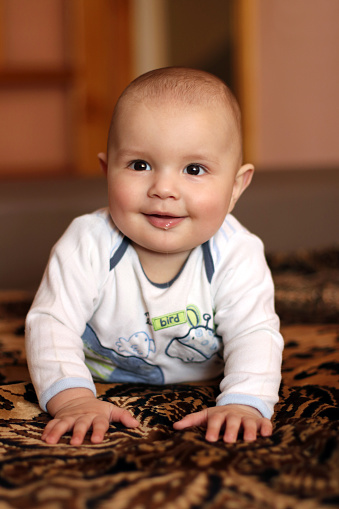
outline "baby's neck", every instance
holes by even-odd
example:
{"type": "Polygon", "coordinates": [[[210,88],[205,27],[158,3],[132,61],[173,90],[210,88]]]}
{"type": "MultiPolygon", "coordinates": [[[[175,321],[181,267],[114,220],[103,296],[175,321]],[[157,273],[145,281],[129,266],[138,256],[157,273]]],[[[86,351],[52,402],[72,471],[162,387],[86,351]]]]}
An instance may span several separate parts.
{"type": "Polygon", "coordinates": [[[150,281],[156,284],[165,284],[174,279],[183,267],[191,251],[167,254],[155,252],[147,250],[140,246],[132,243],[132,245],[137,253],[144,272],[150,281]]]}

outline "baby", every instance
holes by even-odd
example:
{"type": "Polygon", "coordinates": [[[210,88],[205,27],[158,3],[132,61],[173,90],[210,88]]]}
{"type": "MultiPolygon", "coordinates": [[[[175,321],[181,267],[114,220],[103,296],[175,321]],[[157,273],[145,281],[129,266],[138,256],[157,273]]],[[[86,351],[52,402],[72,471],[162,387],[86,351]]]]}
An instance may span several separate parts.
{"type": "Polygon", "coordinates": [[[279,320],[274,311],[274,288],[260,240],[245,229],[230,213],[241,194],[250,184],[254,170],[252,164],[242,164],[242,142],[239,107],[231,92],[220,79],[202,71],[183,68],[165,68],[149,72],[134,80],[122,94],[115,107],[108,137],[107,154],[99,154],[100,163],[108,182],[109,208],[75,219],[53,250],[41,284],[27,318],[26,341],[29,370],[42,408],[53,416],[41,437],[48,444],[56,444],[63,434],[72,431],[71,445],[80,445],[91,428],[91,443],[101,443],[111,421],[117,421],[128,427],[136,427],[140,424],[127,410],[97,399],[94,381],[162,384],[210,380],[222,376],[216,405],[186,416],[174,424],[176,431],[195,426],[206,426],[206,440],[213,442],[222,434],[223,440],[229,443],[236,441],[241,430],[244,441],[254,441],[258,435],[269,436],[272,432],[271,416],[278,397],[283,340],[279,332],[279,320]]]}

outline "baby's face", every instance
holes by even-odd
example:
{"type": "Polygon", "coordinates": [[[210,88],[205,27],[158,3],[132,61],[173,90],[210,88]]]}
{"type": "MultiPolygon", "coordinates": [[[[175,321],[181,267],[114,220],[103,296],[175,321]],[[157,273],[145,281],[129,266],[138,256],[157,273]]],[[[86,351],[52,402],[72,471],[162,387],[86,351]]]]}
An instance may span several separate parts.
{"type": "Polygon", "coordinates": [[[133,243],[147,251],[162,253],[188,253],[195,247],[210,239],[220,227],[227,213],[232,207],[232,195],[236,174],[239,169],[239,139],[234,134],[234,126],[217,106],[192,106],[148,104],[134,102],[125,104],[117,117],[109,154],[107,170],[110,212],[114,223],[133,243]]]}

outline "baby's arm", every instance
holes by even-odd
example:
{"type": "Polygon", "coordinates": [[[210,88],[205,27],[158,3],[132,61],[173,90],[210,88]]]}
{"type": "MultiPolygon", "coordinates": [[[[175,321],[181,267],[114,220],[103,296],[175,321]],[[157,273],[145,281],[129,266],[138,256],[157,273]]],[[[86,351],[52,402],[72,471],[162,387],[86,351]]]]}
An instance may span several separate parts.
{"type": "Polygon", "coordinates": [[[53,418],[47,425],[42,437],[45,442],[51,444],[57,443],[65,432],[72,431],[71,443],[76,446],[81,444],[87,431],[92,428],[91,439],[93,443],[101,443],[111,421],[119,421],[127,426],[136,427],[138,423],[127,410],[120,409],[110,403],[97,400],[95,396],[95,388],[91,374],[84,360],[83,342],[81,337],[89,320],[92,316],[99,297],[99,291],[107,277],[107,269],[109,265],[111,235],[102,216],[91,215],[76,219],[53,249],[45,274],[26,321],[26,351],[31,377],[42,409],[49,411],[53,418]]]}
{"type": "Polygon", "coordinates": [[[127,427],[138,427],[139,423],[131,414],[128,410],[120,408],[108,402],[98,400],[94,395],[91,390],[82,388],[66,389],[59,393],[51,399],[47,405],[47,409],[53,418],[47,425],[42,436],[42,440],[49,444],[56,444],[64,433],[73,431],[70,444],[77,446],[82,444],[88,430],[92,428],[91,443],[101,443],[108,428],[110,422],[120,422],[127,427]]]}
{"type": "Polygon", "coordinates": [[[272,425],[270,420],[262,416],[259,411],[251,406],[230,404],[228,405],[207,408],[199,412],[187,415],[182,419],[173,424],[176,430],[180,430],[194,426],[205,426],[207,429],[205,437],[207,441],[214,442],[218,440],[222,430],[223,433],[223,440],[227,443],[234,443],[237,439],[239,432],[242,431],[244,441],[255,441],[258,433],[264,437],[272,435],[272,425]]]}
{"type": "Polygon", "coordinates": [[[272,425],[269,419],[273,416],[274,405],[277,401],[281,375],[281,364],[283,340],[279,332],[279,320],[274,310],[274,291],[273,282],[264,256],[262,243],[256,237],[246,234],[246,240],[242,235],[234,236],[233,242],[222,251],[229,254],[221,264],[215,278],[215,321],[218,335],[223,338],[225,367],[223,380],[220,385],[220,393],[216,400],[217,406],[206,409],[200,412],[190,414],[174,424],[175,430],[183,429],[193,426],[206,426],[206,440],[214,442],[219,438],[222,430],[224,442],[236,442],[240,430],[245,441],[255,440],[258,435],[269,437],[272,433],[272,425]]]}

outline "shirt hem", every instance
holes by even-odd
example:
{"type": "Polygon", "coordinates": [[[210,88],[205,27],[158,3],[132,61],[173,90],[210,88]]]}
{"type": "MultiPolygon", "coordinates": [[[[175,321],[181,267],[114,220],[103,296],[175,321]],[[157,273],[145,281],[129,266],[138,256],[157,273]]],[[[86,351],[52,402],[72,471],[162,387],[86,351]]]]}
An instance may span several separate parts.
{"type": "Polygon", "coordinates": [[[48,412],[47,407],[47,403],[56,395],[64,390],[75,388],[86,388],[92,391],[96,397],[96,391],[94,383],[86,379],[82,378],[71,377],[65,379],[59,380],[46,390],[42,394],[40,400],[40,405],[42,409],[46,412],[48,412]]]}
{"type": "Polygon", "coordinates": [[[264,417],[270,419],[274,413],[270,409],[267,404],[263,402],[260,398],[253,396],[242,394],[228,394],[221,396],[218,400],[216,404],[218,406],[222,406],[232,404],[245,405],[253,407],[259,411],[264,417]]]}

